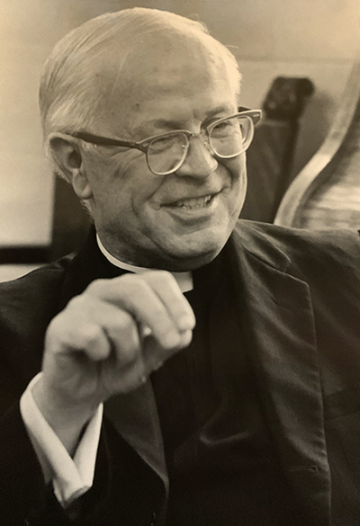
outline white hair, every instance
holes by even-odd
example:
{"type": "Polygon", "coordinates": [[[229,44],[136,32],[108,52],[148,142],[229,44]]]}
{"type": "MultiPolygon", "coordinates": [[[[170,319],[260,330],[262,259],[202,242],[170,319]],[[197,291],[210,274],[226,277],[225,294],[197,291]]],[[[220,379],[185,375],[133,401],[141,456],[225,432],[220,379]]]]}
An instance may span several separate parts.
{"type": "Polygon", "coordinates": [[[99,64],[106,63],[112,46],[121,52],[125,61],[127,52],[144,36],[157,32],[172,30],[194,36],[208,42],[223,57],[235,95],[239,94],[241,78],[236,60],[232,53],[222,44],[209,35],[207,28],[201,23],[170,12],[144,8],[132,8],[102,15],[83,24],[69,33],[57,43],[45,64],[41,80],[39,97],[42,122],[45,139],[53,131],[64,131],[70,132],[76,129],[89,127],[101,112],[102,104],[106,102],[106,85],[99,76],[99,72],[94,67],[94,61],[99,64]]]}

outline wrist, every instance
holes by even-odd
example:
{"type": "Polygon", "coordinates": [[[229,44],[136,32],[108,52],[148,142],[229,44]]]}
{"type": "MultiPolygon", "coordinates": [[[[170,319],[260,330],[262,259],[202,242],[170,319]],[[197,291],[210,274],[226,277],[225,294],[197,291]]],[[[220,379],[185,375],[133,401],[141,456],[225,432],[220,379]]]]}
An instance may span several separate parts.
{"type": "Polygon", "coordinates": [[[35,402],[43,416],[65,447],[70,455],[73,455],[75,451],[83,430],[85,426],[96,412],[99,404],[93,403],[77,403],[65,397],[46,383],[42,377],[33,387],[31,392],[35,402]]]}

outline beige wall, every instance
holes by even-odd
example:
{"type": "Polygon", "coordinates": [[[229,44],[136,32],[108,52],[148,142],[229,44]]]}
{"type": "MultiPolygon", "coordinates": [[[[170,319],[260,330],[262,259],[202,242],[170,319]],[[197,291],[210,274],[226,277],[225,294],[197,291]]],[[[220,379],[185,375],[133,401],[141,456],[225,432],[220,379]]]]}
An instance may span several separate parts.
{"type": "Polygon", "coordinates": [[[295,171],[299,170],[321,144],[339,102],[359,41],[359,17],[358,0],[160,0],[153,1],[105,0],[2,0],[0,8],[0,62],[1,66],[0,101],[0,245],[23,244],[46,244],[50,241],[53,179],[43,157],[37,105],[37,88],[42,64],[54,43],[71,28],[88,19],[104,12],[136,5],[170,10],[205,21],[213,35],[229,46],[238,58],[244,76],[243,91],[243,105],[259,107],[272,79],[278,75],[309,76],[316,84],[316,92],[305,112],[295,162],[295,171]]]}

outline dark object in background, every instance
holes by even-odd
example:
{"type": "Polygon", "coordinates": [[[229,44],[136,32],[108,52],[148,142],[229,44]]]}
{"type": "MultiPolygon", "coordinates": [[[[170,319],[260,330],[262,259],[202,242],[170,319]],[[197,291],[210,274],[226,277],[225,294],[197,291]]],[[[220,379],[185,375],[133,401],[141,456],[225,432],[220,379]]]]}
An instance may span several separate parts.
{"type": "Polygon", "coordinates": [[[264,117],[256,128],[254,139],[247,152],[248,184],[247,196],[240,217],[259,221],[272,222],[282,197],[290,181],[291,168],[299,126],[298,120],[304,109],[309,96],[314,92],[314,85],[308,78],[277,77],[273,82],[263,104],[264,117]]]}
{"type": "Polygon", "coordinates": [[[267,119],[290,121],[297,120],[301,115],[304,109],[308,97],[314,93],[314,85],[309,79],[305,78],[277,77],[273,82],[271,87],[263,104],[263,109],[267,119]]]}
{"type": "Polygon", "coordinates": [[[92,221],[89,213],[80,202],[71,185],[64,179],[56,176],[54,203],[51,254],[51,260],[57,259],[78,249],[82,243],[92,221]]]}

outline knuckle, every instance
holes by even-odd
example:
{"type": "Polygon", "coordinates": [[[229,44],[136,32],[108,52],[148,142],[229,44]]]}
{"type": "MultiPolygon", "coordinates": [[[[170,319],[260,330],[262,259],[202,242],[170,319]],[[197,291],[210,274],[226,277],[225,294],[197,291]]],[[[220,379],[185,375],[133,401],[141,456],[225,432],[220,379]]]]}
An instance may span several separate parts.
{"type": "Polygon", "coordinates": [[[84,306],[84,299],[82,295],[78,295],[80,296],[76,296],[70,300],[66,308],[63,312],[65,313],[65,311],[71,311],[75,310],[75,311],[79,310],[83,310],[84,306]]]}
{"type": "Polygon", "coordinates": [[[131,297],[132,295],[140,292],[144,293],[148,293],[148,286],[146,282],[141,275],[133,274],[128,273],[120,277],[118,282],[121,287],[122,294],[126,297],[127,296],[131,297]]]}
{"type": "Polygon", "coordinates": [[[122,340],[115,343],[114,347],[116,354],[116,361],[118,366],[122,369],[132,368],[136,366],[140,360],[140,349],[136,342],[132,341],[126,341],[122,340]]]}
{"type": "Polygon", "coordinates": [[[100,326],[87,324],[81,327],[80,326],[79,334],[83,345],[85,349],[86,348],[95,344],[99,341],[99,339],[103,338],[103,332],[100,326]]]}
{"type": "Polygon", "coordinates": [[[120,283],[127,286],[132,286],[138,282],[141,281],[141,276],[140,276],[137,274],[131,273],[129,272],[115,279],[120,283]]]}
{"type": "Polygon", "coordinates": [[[127,272],[114,279],[114,281],[116,281],[124,283],[131,282],[136,276],[137,275],[131,272],[127,272]]]}
{"type": "Polygon", "coordinates": [[[121,341],[129,342],[134,341],[137,330],[135,321],[133,319],[130,315],[123,311],[119,311],[118,315],[107,321],[105,329],[106,331],[114,342],[123,342],[121,341]]]}
{"type": "Polygon", "coordinates": [[[180,339],[181,343],[181,347],[185,347],[189,345],[191,343],[192,337],[193,335],[192,330],[185,330],[181,335],[180,339]]]}
{"type": "Polygon", "coordinates": [[[159,278],[160,279],[165,279],[165,280],[174,278],[173,277],[172,275],[169,271],[163,270],[159,270],[155,271],[151,271],[151,274],[155,277],[159,278]]]}
{"type": "Polygon", "coordinates": [[[163,332],[159,334],[159,342],[162,346],[162,347],[167,350],[178,349],[181,344],[181,339],[179,333],[175,331],[171,330],[164,330],[163,332]]]}
{"type": "Polygon", "coordinates": [[[121,348],[118,353],[118,360],[120,361],[121,365],[123,365],[127,366],[133,364],[138,361],[139,356],[139,352],[135,346],[121,346],[121,348]]]}
{"type": "Polygon", "coordinates": [[[52,347],[52,343],[57,340],[58,337],[63,334],[61,320],[59,319],[61,315],[59,315],[53,319],[50,323],[48,327],[46,332],[45,343],[45,349],[48,350],[49,348],[49,343],[51,348],[52,347]]]}
{"type": "Polygon", "coordinates": [[[87,294],[97,296],[101,295],[107,285],[109,280],[103,279],[96,279],[87,286],[85,293],[87,294]]]}
{"type": "Polygon", "coordinates": [[[144,275],[145,279],[155,283],[158,282],[164,284],[172,284],[176,281],[173,275],[169,272],[165,270],[157,270],[155,271],[150,271],[145,273],[144,275]]]}
{"type": "Polygon", "coordinates": [[[133,319],[130,314],[124,311],[119,311],[118,315],[112,320],[111,324],[111,328],[115,333],[115,331],[120,333],[120,334],[124,333],[126,334],[134,329],[134,323],[133,319]]]}
{"type": "MultiPolygon", "coordinates": [[[[47,329],[47,333],[48,337],[60,337],[64,338],[66,334],[69,330],[70,325],[69,320],[69,316],[68,312],[64,310],[52,319],[47,329]]],[[[73,321],[73,317],[71,315],[70,320],[73,321]]]]}
{"type": "Polygon", "coordinates": [[[176,351],[182,349],[186,347],[191,343],[192,337],[192,330],[187,330],[180,333],[176,331],[170,331],[163,334],[161,343],[163,348],[167,351],[176,351]]]}
{"type": "Polygon", "coordinates": [[[110,325],[106,327],[106,332],[116,353],[118,362],[121,364],[127,365],[136,361],[140,353],[140,344],[137,326],[131,316],[126,315],[126,313],[121,313],[118,319],[114,319],[110,325]]]}

